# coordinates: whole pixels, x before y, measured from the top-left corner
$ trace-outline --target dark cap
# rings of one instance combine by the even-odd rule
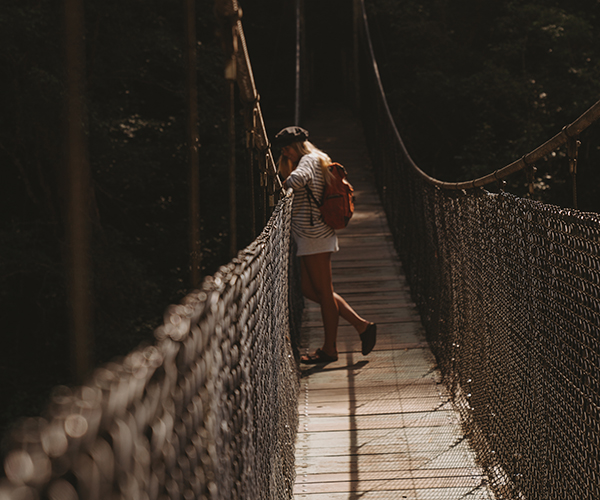
[[[282,148],[295,142],[302,142],[308,139],[309,133],[304,129],[300,127],[295,126],[283,128],[280,132],[276,134],[274,143],[277,148]]]

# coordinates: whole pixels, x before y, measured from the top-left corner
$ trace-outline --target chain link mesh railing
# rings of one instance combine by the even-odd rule
[[[395,128],[384,97],[365,22],[362,27],[361,96],[365,130],[378,186],[415,301],[418,305],[432,349],[463,420],[465,431],[497,499],[595,499],[600,497],[600,215],[555,207],[503,193],[492,194],[483,190],[453,191],[436,187],[417,172]]]
[[[261,235],[229,264],[204,281],[202,287],[186,296],[179,305],[170,306],[164,314],[164,324],[155,331],[156,342],[96,371],[88,384],[77,389],[57,388],[43,417],[25,420],[12,435],[12,450],[5,459],[6,479],[0,483],[0,500],[155,499],[291,499],[294,479],[294,451],[297,428],[298,370],[293,350],[298,337],[302,307],[295,262],[290,249],[291,196],[282,199]]]

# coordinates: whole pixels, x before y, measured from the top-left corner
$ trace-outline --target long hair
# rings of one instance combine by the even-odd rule
[[[313,144],[307,140],[306,141],[292,142],[289,146],[293,148],[301,157],[307,154],[313,153],[318,157],[321,169],[325,181],[328,185],[332,174],[329,172],[329,167],[332,163],[332,159],[326,153],[319,149]],[[281,155],[278,161],[278,170],[286,178],[293,169],[290,161],[286,156]]]

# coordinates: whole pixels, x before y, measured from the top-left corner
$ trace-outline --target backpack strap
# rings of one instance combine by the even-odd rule
[[[305,184],[305,188],[309,196],[309,202],[311,198],[319,209],[320,205],[321,206],[315,197],[312,191],[307,184],[306,186]],[[310,225],[314,227],[314,224],[312,214],[312,210],[310,210]]]
[[[323,204],[325,200],[325,191],[327,187],[327,182],[324,178],[325,184],[325,186],[323,194],[323,202],[319,203],[312,191],[308,185],[309,184],[305,185],[305,188],[309,196],[309,198],[313,200],[319,210]],[[312,215],[312,209],[310,212],[310,222],[311,226],[314,226]],[[330,172],[333,170],[333,164],[334,166],[333,162],[328,168]]]
[[[322,204],[318,202],[318,201],[315,197],[312,191],[309,187],[310,186],[306,185],[305,188],[310,198],[314,201],[318,208],[319,207],[322,205]]]

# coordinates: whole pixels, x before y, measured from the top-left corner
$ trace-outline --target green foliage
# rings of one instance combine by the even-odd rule
[[[412,155],[421,168],[444,181],[465,180],[485,175],[514,161],[549,139],[593,104],[600,94],[600,33],[599,4],[594,1],[541,0],[532,2],[494,0],[483,2],[473,0],[424,2],[414,1],[369,0],[368,5],[369,18],[386,91],[400,130]],[[547,202],[571,205],[567,163],[563,153],[540,164],[538,183],[547,188],[536,195]],[[587,168],[586,179],[599,177],[593,171],[598,158],[599,139],[587,134],[590,143],[580,164],[580,172]],[[588,210],[600,210],[596,197],[587,182],[580,185],[579,205]],[[526,194],[526,186],[520,181],[511,181],[516,194]]]

